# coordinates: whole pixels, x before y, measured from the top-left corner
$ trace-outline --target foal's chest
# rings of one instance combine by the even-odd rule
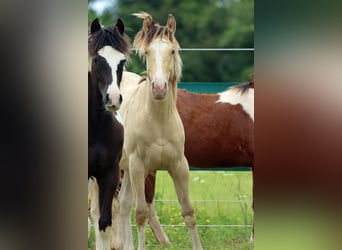
[[[182,153],[179,147],[177,147],[174,143],[163,140],[157,140],[151,144],[145,145],[143,161],[145,162],[145,164],[151,171],[157,169],[166,169],[171,166],[177,163],[181,157]]]

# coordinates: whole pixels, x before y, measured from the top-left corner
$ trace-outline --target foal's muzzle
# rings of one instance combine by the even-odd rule
[[[153,83],[152,81],[152,94],[154,99],[159,99],[157,100],[163,99],[165,98],[167,91],[167,83],[163,81],[159,82],[158,81],[154,81]]]
[[[105,107],[107,111],[113,112],[118,110],[119,109],[122,102],[122,95],[120,94],[118,98],[117,97],[115,101],[113,101],[109,96],[109,94],[106,94],[105,103]]]

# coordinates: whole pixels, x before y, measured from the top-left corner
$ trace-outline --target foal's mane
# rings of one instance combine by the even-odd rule
[[[99,50],[105,46],[111,46],[117,50],[122,53],[127,57],[129,56],[130,50],[131,47],[129,37],[124,33],[122,36],[115,24],[114,24],[107,27],[101,29],[93,34],[89,33],[88,38],[88,48],[89,54],[90,56],[94,56],[97,52]]]
[[[145,12],[140,12],[138,13],[134,13],[133,15],[141,19],[151,18],[152,23],[147,32],[144,31],[143,26],[140,30],[136,35],[133,42],[133,46],[138,54],[140,58],[145,59],[145,52],[149,45],[156,39],[161,39],[166,40],[172,43],[174,47],[175,51],[174,56],[174,64],[175,62],[174,74],[176,78],[176,83],[180,80],[182,72],[182,62],[179,53],[180,46],[173,33],[168,27],[162,26],[158,23],[154,23],[152,19],[151,15]]]

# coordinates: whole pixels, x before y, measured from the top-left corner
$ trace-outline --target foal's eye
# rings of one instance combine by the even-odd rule
[[[98,63],[98,59],[96,58],[93,59],[93,60],[96,65]]]
[[[175,50],[173,48],[171,51],[171,54],[174,54],[175,52]]]
[[[143,54],[148,55],[148,51],[144,51],[146,52]]]

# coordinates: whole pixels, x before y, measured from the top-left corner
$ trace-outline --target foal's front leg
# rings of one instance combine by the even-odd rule
[[[93,222],[94,222],[95,234],[96,250],[109,250],[110,248],[110,226],[109,228],[108,226],[106,231],[100,231],[99,228],[99,224],[98,222],[100,217],[99,200],[99,187],[97,182],[94,178],[90,183],[89,187],[90,205],[90,216]]]
[[[108,166],[107,171],[98,179],[99,191],[99,203],[100,213],[99,226],[99,230],[105,231],[107,226],[111,226],[112,222],[112,203],[114,195],[119,183],[120,173],[119,167],[117,162],[114,166]]]
[[[174,184],[178,199],[180,203],[182,211],[182,215],[187,226],[190,232],[192,244],[194,250],[202,250],[202,248],[197,230],[196,224],[196,220],[194,210],[191,203],[189,195],[189,169],[187,161],[185,155],[179,163],[179,165],[169,169],[169,173],[171,176]]]
[[[145,250],[145,229],[148,222],[149,212],[148,205],[147,207],[145,196],[145,168],[142,160],[138,156],[132,155],[129,160],[130,178],[136,203],[136,225],[137,225],[139,241],[138,250]]]

